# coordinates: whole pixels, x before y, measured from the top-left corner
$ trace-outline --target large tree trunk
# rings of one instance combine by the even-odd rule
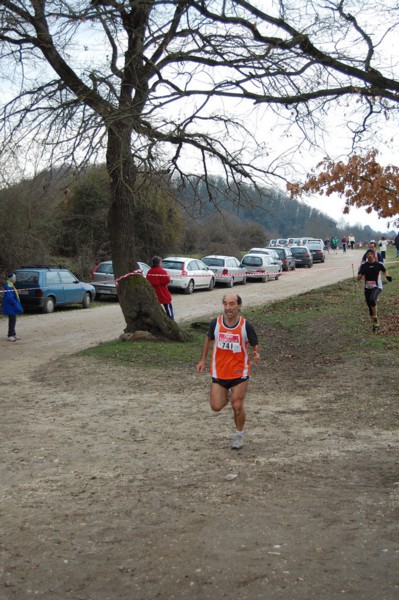
[[[136,255],[135,215],[140,211],[140,204],[134,194],[137,174],[137,170],[131,157],[130,148],[131,133],[126,124],[117,125],[113,124],[108,130],[107,169],[110,179],[111,200],[108,219],[112,257],[115,277],[119,278],[135,271],[137,261],[141,258]],[[150,284],[140,275],[135,274],[121,279],[118,286],[118,293],[120,304],[126,323],[125,333],[133,333],[141,330],[148,331],[158,337],[184,341],[184,337],[175,322],[167,316],[160,305]]]

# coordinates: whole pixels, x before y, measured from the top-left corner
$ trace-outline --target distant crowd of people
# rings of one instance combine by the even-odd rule
[[[356,246],[355,236],[352,234],[347,235],[349,236],[343,235],[340,240],[336,235],[334,235],[324,240],[325,251],[329,252],[331,251],[337,254],[341,247],[344,254],[349,249],[353,250]],[[384,235],[377,243],[379,250],[383,258],[385,259],[388,246],[391,242],[396,248],[397,257],[399,257],[399,232],[393,240],[388,240]],[[368,245],[368,242],[359,242],[356,247],[362,247]],[[372,239],[370,243],[376,244],[375,240]]]

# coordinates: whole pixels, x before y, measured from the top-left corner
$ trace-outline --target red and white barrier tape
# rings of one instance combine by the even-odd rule
[[[304,269],[296,269],[289,271],[285,271],[271,272],[267,271],[251,272],[246,272],[246,277],[258,277],[282,275],[292,275],[301,272],[305,273],[309,272]],[[118,286],[119,282],[131,276],[138,275],[143,276],[143,270],[136,270],[125,274],[113,280],[101,280],[94,283],[99,284],[114,284]],[[329,268],[323,267],[317,270],[319,272],[333,271],[350,269],[357,272],[358,266],[351,264],[350,266],[340,267],[331,267]],[[42,289],[50,289],[54,287],[54,285],[50,286],[44,286],[28,288],[18,288],[16,292],[21,292]],[[229,278],[242,277],[243,274],[215,274],[215,278]],[[180,272],[172,275],[173,279],[182,279],[192,276],[188,273],[184,275]],[[209,277],[209,274],[201,274],[199,275],[195,275],[195,277]],[[384,265],[391,264],[397,264],[396,261],[389,261],[384,263]],[[12,292],[15,290],[0,290],[0,293]],[[171,275],[157,274],[157,277],[166,277]],[[93,286],[94,282],[90,282]]]

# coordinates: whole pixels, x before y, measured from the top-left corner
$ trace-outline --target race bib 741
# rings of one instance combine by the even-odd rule
[[[217,343],[217,347],[223,350],[229,350],[235,352],[241,352],[240,338],[239,334],[227,333],[218,333]]]

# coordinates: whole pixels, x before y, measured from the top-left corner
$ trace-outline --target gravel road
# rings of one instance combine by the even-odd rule
[[[31,314],[18,319],[19,342],[7,343],[5,318],[0,349],[2,392],[0,428],[0,517],[0,600],[220,600],[397,600],[399,592],[397,527],[399,503],[397,365],[380,367],[384,358],[324,352],[323,341],[298,349],[292,336],[282,330],[262,332],[262,361],[254,368],[247,400],[247,424],[243,451],[229,449],[234,428],[231,409],[212,414],[208,404],[209,373],[196,373],[193,364],[164,368],[159,364],[143,368],[133,363],[120,364],[77,355],[77,351],[118,337],[124,330],[124,320],[118,302],[105,302],[97,309],[66,308],[49,315]],[[246,306],[268,303],[352,277],[362,253],[329,255],[325,264],[287,274],[276,281],[235,286]],[[188,295],[174,294],[173,303],[179,321],[218,314],[225,287]],[[328,333],[336,324],[321,313],[306,332],[310,337],[315,330]]]

